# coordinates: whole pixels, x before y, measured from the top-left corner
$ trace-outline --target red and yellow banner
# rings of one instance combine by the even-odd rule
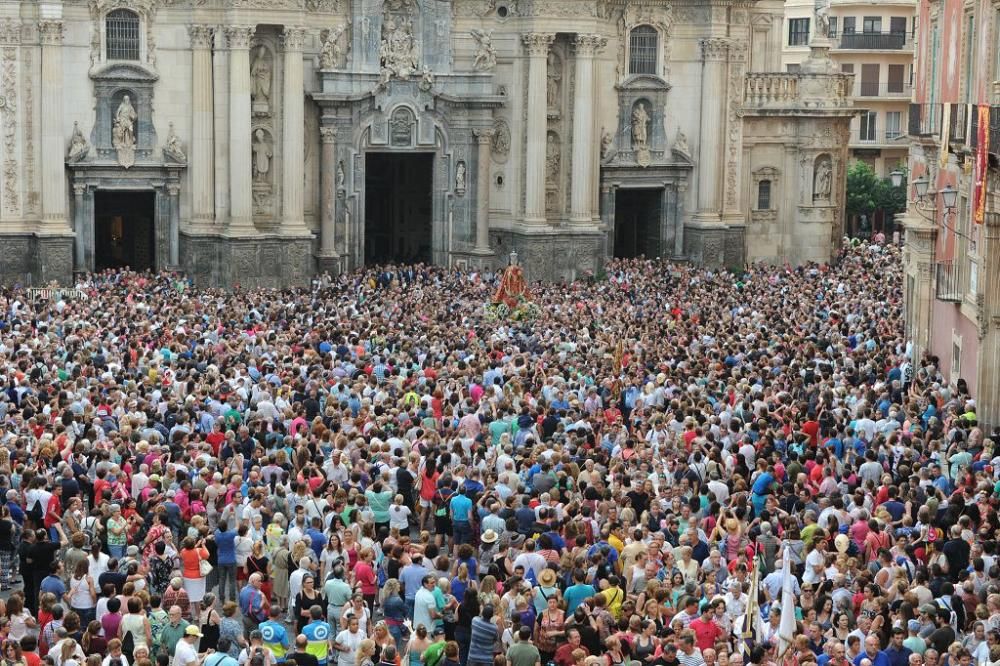
[[[975,167],[975,175],[973,201],[973,219],[976,224],[984,223],[987,189],[986,184],[988,164],[988,154],[990,115],[990,106],[981,104],[978,108],[977,149]]]

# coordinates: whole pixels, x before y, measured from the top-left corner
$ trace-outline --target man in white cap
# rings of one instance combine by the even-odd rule
[[[171,666],[197,666],[199,662],[198,658],[197,645],[202,635],[202,633],[197,625],[189,625],[185,630],[182,640],[178,642],[175,649],[173,661]]]

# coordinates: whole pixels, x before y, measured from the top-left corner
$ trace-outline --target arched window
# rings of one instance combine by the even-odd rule
[[[106,14],[106,54],[107,60],[140,60],[140,20],[137,13],[125,9],[118,9]]]
[[[629,69],[629,74],[657,74],[658,50],[658,31],[651,26],[644,25],[633,28],[630,34]]]
[[[757,210],[771,210],[771,192],[772,180],[762,180],[758,182],[757,205]]]

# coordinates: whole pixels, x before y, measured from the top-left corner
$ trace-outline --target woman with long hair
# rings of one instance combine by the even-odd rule
[[[69,581],[64,598],[71,609],[79,615],[82,623],[88,623],[95,618],[96,611],[97,595],[94,580],[89,573],[89,565],[86,559],[78,562],[76,567]]]
[[[479,616],[481,611],[479,594],[474,582],[473,583],[466,588],[457,612],[457,618],[454,631],[455,639],[459,647],[461,664],[465,664],[467,660],[471,641],[473,619]],[[462,564],[459,569],[466,568],[466,564]]]
[[[246,559],[245,570],[247,580],[254,573],[261,573],[261,593],[270,603],[272,590],[271,573],[271,567],[270,560],[265,551],[265,544],[261,539],[253,543],[251,552]]]
[[[22,650],[18,641],[11,639],[3,641],[0,645],[0,651],[2,651],[2,666],[26,666],[26,661],[22,654]]]
[[[150,621],[144,612],[140,600],[134,596],[127,600],[126,607],[127,612],[123,616],[119,626],[118,636],[121,640],[126,653],[131,654],[138,647],[144,647],[149,648],[153,643],[153,639]]]
[[[199,650],[203,652],[208,649],[217,649],[220,632],[221,614],[215,609],[216,597],[215,593],[207,593],[203,599],[201,605],[201,611],[197,619],[197,623],[200,627],[202,633],[202,637],[199,643]]]
[[[81,641],[82,648],[88,654],[102,654],[106,652],[107,648],[107,641],[103,635],[101,623],[95,619],[88,624]]]
[[[197,540],[191,537],[186,537],[182,543],[182,548],[179,554],[181,562],[184,589],[188,596],[190,606],[189,615],[196,618],[206,591],[206,579],[201,573],[201,560],[208,560],[210,554],[206,547],[204,538]]]
[[[23,596],[19,593],[15,593],[7,600],[7,615],[10,620],[10,628],[9,637],[14,640],[20,641],[24,636],[28,634],[29,629],[33,630],[37,628],[38,624],[32,616],[24,607],[24,601]]]
[[[356,656],[355,666],[374,666],[375,643],[371,638],[366,638],[360,642]]]

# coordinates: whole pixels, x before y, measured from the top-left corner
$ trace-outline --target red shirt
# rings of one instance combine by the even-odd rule
[[[713,648],[717,639],[725,634],[723,630],[711,620],[705,621],[700,617],[692,621],[688,628],[694,631],[696,637],[695,642],[697,647],[702,651]]]

